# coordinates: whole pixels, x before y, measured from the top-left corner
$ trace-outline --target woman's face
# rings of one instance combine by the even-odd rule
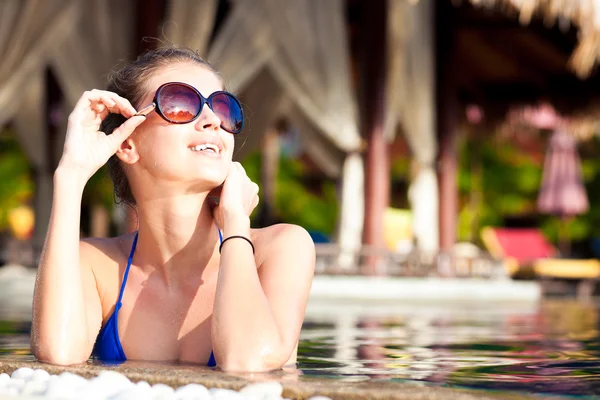
[[[138,167],[143,168],[153,179],[189,183],[196,189],[209,190],[223,183],[227,175],[231,164],[234,146],[234,136],[220,128],[221,121],[205,103],[199,117],[193,121],[185,124],[173,124],[166,121],[155,112],[148,114],[145,122],[137,128],[132,138],[139,155]],[[160,68],[146,84],[147,92],[136,109],[140,109],[152,103],[157,88],[166,82],[181,82],[194,86],[206,99],[215,91],[223,90],[220,79],[208,69],[194,63],[183,62]],[[211,144],[219,148],[217,153],[207,150],[198,150],[197,145]]]

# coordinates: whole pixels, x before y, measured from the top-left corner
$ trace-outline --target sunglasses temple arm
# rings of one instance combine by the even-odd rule
[[[137,112],[134,116],[146,116],[156,108],[156,104],[154,102],[149,105],[143,108]]]

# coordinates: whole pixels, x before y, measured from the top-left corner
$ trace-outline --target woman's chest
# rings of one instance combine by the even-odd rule
[[[145,279],[141,276],[134,275],[129,278],[118,317],[118,329],[122,347],[128,359],[206,363],[211,353],[211,320],[215,294],[216,282],[206,282],[196,285],[184,285],[167,287],[149,279]]]

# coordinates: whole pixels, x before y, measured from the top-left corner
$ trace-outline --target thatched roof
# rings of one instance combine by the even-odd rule
[[[538,15],[543,18],[546,23],[551,24],[557,23],[562,28],[568,28],[571,23],[578,28],[578,44],[571,57],[570,66],[580,78],[588,77],[596,63],[600,63],[600,0],[468,0],[473,4],[477,6],[497,7],[509,13],[518,13],[520,22],[528,25],[534,15]],[[461,1],[454,0],[455,4]]]

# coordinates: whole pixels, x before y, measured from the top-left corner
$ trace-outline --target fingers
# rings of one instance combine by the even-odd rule
[[[252,210],[256,208],[259,203],[259,195],[258,197],[259,189],[259,185],[254,182],[250,181],[250,189],[252,194],[251,197],[252,198],[251,202],[251,206],[250,210]]]
[[[236,170],[243,174],[242,177],[242,181],[244,181],[249,182],[250,192],[256,195],[259,191],[259,185],[252,181],[247,176],[247,174],[244,168],[241,163],[237,162],[233,162],[232,165],[232,169]]]
[[[113,132],[112,134],[107,136],[108,139],[111,143],[111,145],[115,152],[116,152],[118,148],[134,131],[141,123],[145,121],[146,117],[142,115],[138,116],[134,116],[130,118],[117,128]]]
[[[104,117],[109,113],[118,113],[128,118],[132,117],[136,112],[135,108],[130,103],[128,100],[112,92],[108,91],[93,89],[93,90],[84,92],[83,94],[77,103],[70,118],[84,115],[86,110],[90,110]]]
[[[120,96],[113,92],[93,89],[95,90],[90,91],[89,99],[91,104],[93,103],[105,105],[111,113],[119,113],[128,118],[132,117],[136,112],[135,108],[130,104],[129,100]]]
[[[241,172],[246,176],[247,176],[246,172],[244,168],[241,163],[237,162],[233,162],[232,165],[232,167],[237,169]]]

